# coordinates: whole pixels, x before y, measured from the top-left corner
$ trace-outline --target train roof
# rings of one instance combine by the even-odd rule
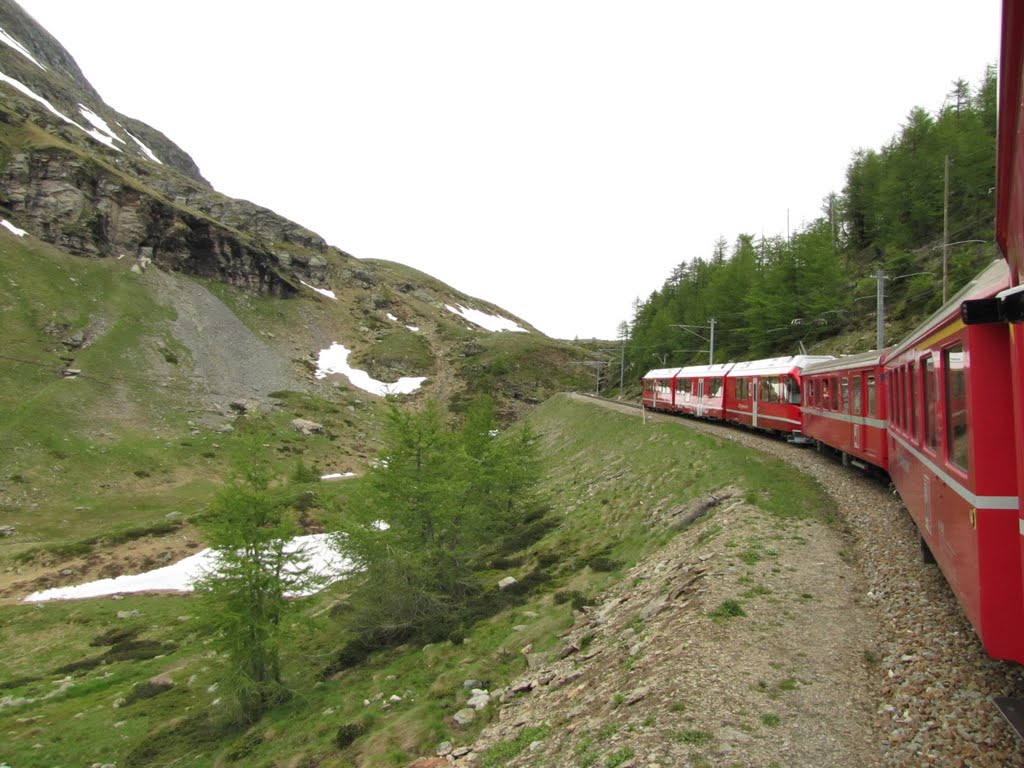
[[[680,369],[679,375],[692,377],[709,376],[727,376],[730,371],[734,367],[734,363],[722,363],[724,364],[701,365],[686,366]]]
[[[677,367],[671,368],[652,369],[643,376],[643,379],[670,379],[675,377],[681,369]]]
[[[951,322],[960,321],[960,305],[967,300],[992,297],[1009,286],[1009,270],[1007,262],[1001,259],[996,259],[991,262],[987,268],[977,275],[933,314],[918,326],[900,342],[892,348],[887,358],[897,355],[915,344],[923,337],[931,335],[935,330]]]
[[[888,352],[890,348],[880,351],[876,350],[850,355],[846,355],[823,361],[812,363],[804,367],[803,372],[804,376],[831,372],[864,368],[879,365],[884,355]]]
[[[735,363],[732,370],[734,376],[774,375],[788,373],[794,370],[801,370],[812,363],[834,359],[829,356],[794,355],[760,360]]]

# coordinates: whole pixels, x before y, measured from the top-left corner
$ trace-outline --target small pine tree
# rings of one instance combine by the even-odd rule
[[[522,523],[524,509],[535,502],[533,488],[540,477],[534,438],[527,430],[512,436],[499,436],[492,404],[480,400],[471,405],[460,430],[447,425],[436,401],[417,411],[402,411],[393,405],[385,435],[387,447],[358,489],[354,489],[344,516],[347,520],[338,543],[343,554],[355,562],[359,571],[350,580],[356,586],[352,599],[363,642],[372,647],[401,640],[413,635],[443,637],[471,611],[480,590],[474,571],[490,558],[504,539]]]
[[[306,593],[318,586],[320,580],[306,567],[304,554],[287,547],[298,531],[268,489],[269,479],[265,464],[254,460],[243,472],[241,477],[221,490],[203,527],[208,543],[217,552],[216,565],[194,585],[201,604],[204,621],[211,630],[215,646],[226,659],[225,688],[231,691],[237,705],[237,719],[245,723],[255,722],[268,708],[287,699],[290,694],[282,680],[281,650],[285,643],[285,616],[295,607],[288,595]]]

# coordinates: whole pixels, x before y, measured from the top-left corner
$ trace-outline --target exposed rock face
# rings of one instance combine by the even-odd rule
[[[329,259],[348,260],[348,254],[328,247],[321,237],[269,210],[213,191],[189,156],[158,131],[109,108],[84,77],[71,56],[23,10],[10,0],[0,0],[0,26],[28,52],[0,44],[0,70],[36,97],[9,83],[0,82],[0,126],[3,134],[18,137],[0,157],[0,206],[35,236],[81,256],[146,258],[165,269],[219,279],[254,293],[286,297],[296,294],[299,279],[318,284],[325,279]]]
[[[256,293],[289,296],[295,292],[295,286],[279,269],[279,260],[262,245],[217,221],[176,206],[109,171],[103,164],[55,147],[15,153],[0,171],[0,204],[15,214],[19,222],[39,237],[78,255],[97,257],[120,256],[149,259],[166,269],[222,279],[239,287]],[[298,260],[291,261],[291,267],[313,280],[321,276],[310,273],[308,257],[305,264]]]

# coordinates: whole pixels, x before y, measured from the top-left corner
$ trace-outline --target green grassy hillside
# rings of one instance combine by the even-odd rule
[[[525,586],[495,602],[497,613],[470,628],[464,643],[445,642],[380,651],[361,664],[323,678],[347,632],[344,582],[305,600],[286,653],[286,676],[296,695],[246,731],[227,726],[218,717],[227,694],[218,687],[218,659],[210,654],[194,600],[187,596],[136,596],[57,603],[0,606],[0,731],[5,734],[0,760],[21,768],[88,764],[204,766],[225,765],[401,766],[446,738],[465,744],[493,714],[493,707],[469,730],[453,730],[448,718],[464,705],[463,680],[477,678],[493,690],[525,671],[524,645],[541,652],[552,649],[573,619],[572,610],[623,578],[624,571],[677,533],[657,520],[708,492],[729,486],[780,519],[828,516],[831,505],[817,485],[780,462],[673,424],[653,423],[559,395],[541,405],[528,419],[540,436],[546,468],[543,486],[549,500],[544,536],[479,576],[490,590],[502,576],[513,575]],[[356,481],[283,485],[294,504],[305,498],[310,515],[330,524],[332,503],[356,488]],[[714,513],[697,525],[714,536]],[[485,764],[504,765],[497,749]]]

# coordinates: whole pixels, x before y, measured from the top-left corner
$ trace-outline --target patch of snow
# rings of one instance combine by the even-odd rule
[[[453,306],[445,304],[445,308],[449,311],[462,317],[472,323],[489,331],[496,332],[505,331],[529,333],[513,321],[499,316],[490,315],[479,310],[463,307],[459,305]]]
[[[138,138],[122,126],[125,132],[139,147],[151,160],[159,164],[163,164],[161,160],[157,157],[153,151]]]
[[[50,102],[37,94],[18,80],[0,72],[0,81],[8,84],[26,96],[39,103],[54,115],[69,124],[78,128],[99,142],[117,151],[122,151],[117,147],[113,145],[113,141],[109,136],[102,134],[99,130],[86,128],[57,110]]]
[[[350,472],[346,472],[344,473],[331,473],[320,476],[320,480],[324,481],[347,478],[354,477],[356,473]]]
[[[328,289],[317,288],[305,282],[300,279],[300,283],[305,286],[331,299],[338,300],[334,292]]]
[[[0,222],[0,226],[2,226],[15,235],[19,237],[24,237],[27,233],[26,231],[15,226],[5,219],[1,219]]]
[[[45,71],[47,68],[34,58],[30,52],[14,38],[10,35],[2,28],[0,28],[0,41],[12,48],[35,64],[36,66]]]
[[[352,352],[341,344],[333,343],[330,347],[319,352],[315,377],[321,379],[330,374],[344,374],[353,386],[379,396],[406,394],[416,391],[427,377],[401,377],[397,382],[391,383],[381,382],[373,379],[364,371],[352,368],[348,363],[348,357]]]
[[[150,591],[172,591],[185,592],[192,591],[195,581],[208,573],[216,571],[218,557],[215,550],[207,549],[173,564],[144,573],[103,579],[75,586],[54,588],[33,593],[25,598],[25,602],[41,602],[60,599],[77,599],[124,593],[132,593]],[[302,553],[305,557],[305,564],[297,564],[329,582],[338,580],[352,569],[352,562],[341,555],[333,545],[330,534],[313,534],[297,537],[286,544],[286,551],[290,553]]]
[[[113,145],[113,141],[118,141],[123,144],[127,143],[112,130],[103,118],[93,112],[83,104],[79,103],[79,111],[95,129],[92,131],[87,131],[97,140],[108,145],[115,149],[119,149]]]
[[[401,323],[401,321],[390,312],[387,312],[387,318],[393,323]],[[406,329],[415,333],[419,333],[421,327],[417,326],[406,326]]]

